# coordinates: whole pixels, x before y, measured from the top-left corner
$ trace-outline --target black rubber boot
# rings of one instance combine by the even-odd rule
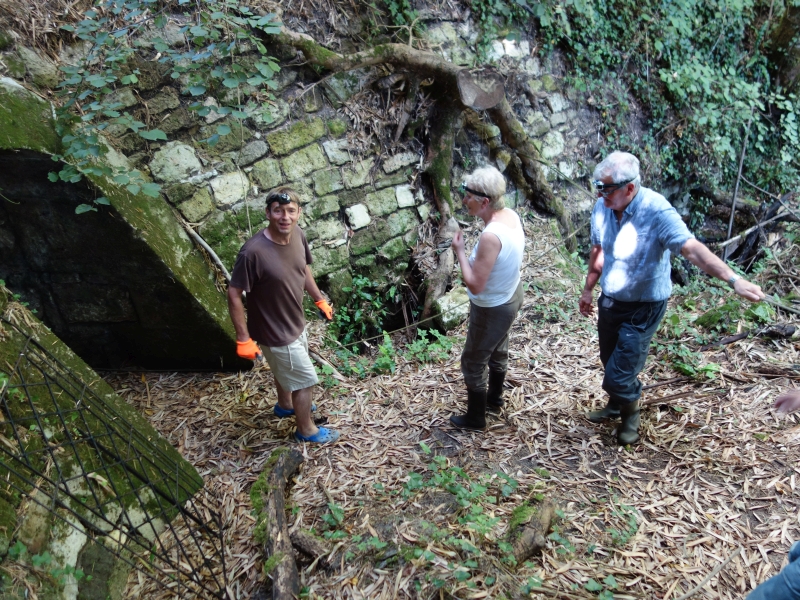
[[[640,405],[638,400],[633,402],[624,404],[620,406],[620,414],[622,421],[618,431],[618,441],[620,445],[625,445],[632,444],[638,441],[640,437],[638,433],[640,422]]]
[[[455,426],[462,429],[481,430],[485,429],[486,423],[485,415],[487,394],[486,390],[468,390],[468,407],[466,415],[454,415],[450,417],[451,423]]]
[[[588,420],[594,423],[601,423],[607,419],[620,417],[620,406],[616,403],[609,399],[607,406],[600,410],[588,412],[587,415]]]
[[[488,411],[496,412],[500,412],[504,404],[504,400],[502,399],[503,391],[503,386],[506,374],[506,372],[497,372],[489,370],[489,373],[486,406]]]

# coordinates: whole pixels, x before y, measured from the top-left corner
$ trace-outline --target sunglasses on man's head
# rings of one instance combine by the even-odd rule
[[[601,181],[597,180],[592,181],[592,185],[593,184],[597,193],[604,197],[608,196],[615,191],[626,185],[634,180],[635,178],[630,179],[622,182],[610,184],[606,184]]]
[[[272,195],[267,199],[266,206],[269,207],[272,203],[277,202],[281,205],[289,204],[292,200],[290,196],[284,192],[280,194],[276,194]]]
[[[483,198],[489,198],[488,194],[474,190],[470,188],[464,183],[462,183],[459,188],[461,194],[463,195],[467,193]]]

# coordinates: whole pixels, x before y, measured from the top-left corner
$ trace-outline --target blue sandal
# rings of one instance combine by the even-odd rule
[[[273,409],[274,415],[280,418],[284,418],[296,415],[294,409],[285,409],[276,404]],[[317,408],[315,404],[312,403],[311,412],[316,412]]]
[[[306,442],[322,444],[331,443],[337,441],[341,435],[338,431],[322,427],[319,427],[319,431],[315,434],[307,437],[295,431],[295,440],[299,442]]]

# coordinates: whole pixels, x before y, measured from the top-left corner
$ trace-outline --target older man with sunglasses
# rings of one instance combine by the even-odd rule
[[[679,253],[706,273],[728,283],[737,294],[754,303],[765,297],[760,287],[743,279],[692,235],[675,210],[663,196],[641,185],[638,159],[629,153],[613,152],[595,168],[593,181],[599,196],[591,218],[591,247],[587,279],[579,300],[580,313],[588,317],[594,313],[593,289],[599,280],[602,290],[598,303],[598,325],[600,356],[605,372],[602,386],[609,396],[607,407],[587,414],[590,421],[599,423],[606,419],[620,417],[622,421],[617,434],[618,442],[623,445],[635,443],[639,438],[641,381],[637,378],[644,366],[651,339],[664,315],[671,291],[670,268],[670,253]]]

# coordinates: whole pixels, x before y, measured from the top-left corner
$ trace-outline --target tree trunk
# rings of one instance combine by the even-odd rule
[[[800,5],[793,5],[789,3],[778,26],[773,32],[770,41],[770,61],[775,65],[774,70],[778,83],[786,92],[796,92],[800,81]]]
[[[265,525],[263,550],[266,557],[265,569],[272,577],[272,600],[293,600],[299,596],[300,590],[299,575],[287,527],[285,512],[284,497],[287,483],[304,459],[301,453],[295,448],[280,454],[266,477],[266,485],[261,487],[261,498],[263,505],[262,513]]]

